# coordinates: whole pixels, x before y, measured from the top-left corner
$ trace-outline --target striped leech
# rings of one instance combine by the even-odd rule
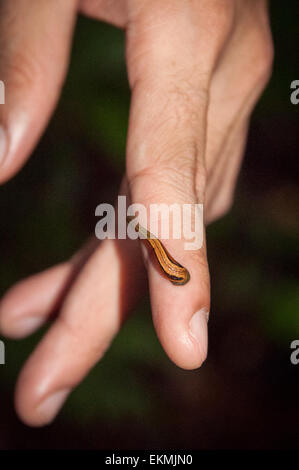
[[[164,246],[160,240],[144,228],[138,223],[135,228],[135,229],[149,244],[153,249],[157,260],[161,268],[165,274],[169,281],[175,285],[183,285],[187,283],[190,279],[190,275],[187,269],[177,262],[169,253]],[[132,216],[127,216],[127,223],[128,223],[136,218]]]

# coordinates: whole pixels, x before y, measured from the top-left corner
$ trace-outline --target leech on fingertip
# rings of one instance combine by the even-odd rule
[[[190,279],[190,275],[187,269],[175,260],[166,249],[160,240],[144,228],[139,224],[137,224],[135,229],[150,245],[153,249],[157,260],[161,268],[171,283],[175,285],[185,285]],[[132,216],[127,216],[127,223],[128,223],[136,218]]]

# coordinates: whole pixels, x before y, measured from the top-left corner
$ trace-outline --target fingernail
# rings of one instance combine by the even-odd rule
[[[26,317],[18,319],[16,319],[14,324],[12,325],[18,330],[19,330],[20,334],[24,335],[28,335],[32,333],[38,329],[43,323],[44,322],[44,318],[40,316],[33,316],[31,317]]]
[[[70,392],[70,389],[64,389],[59,391],[58,391],[51,395],[42,402],[41,402],[37,408],[37,411],[41,418],[46,424],[52,421],[62,406]]]
[[[2,125],[0,125],[0,167],[3,162],[6,154],[7,146],[7,140],[6,133]]]
[[[208,344],[208,329],[207,325],[208,321],[208,313],[207,309],[203,308],[196,312],[192,317],[189,324],[190,328],[190,333],[193,338],[198,342],[203,356],[205,358],[207,354]]]

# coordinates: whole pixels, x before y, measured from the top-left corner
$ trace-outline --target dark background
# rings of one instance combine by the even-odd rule
[[[0,445],[1,449],[46,448],[235,448],[299,448],[299,367],[290,363],[290,341],[299,338],[299,291],[295,271],[297,267],[299,190],[298,185],[298,106],[290,104],[290,82],[299,78],[298,55],[298,2],[271,1],[272,27],[275,45],[275,59],[273,76],[253,116],[245,158],[237,189],[234,207],[228,216],[208,228],[208,249],[212,283],[209,358],[199,371],[182,371],[169,361],[158,342],[152,325],[149,305],[147,299],[127,323],[104,358],[71,396],[62,412],[53,424],[43,429],[31,429],[20,423],[13,410],[13,387],[21,365],[40,338],[41,333],[22,341],[6,341],[6,366],[1,366]],[[80,17],[77,27],[70,69],[60,102],[51,123],[26,167],[11,181],[0,188],[0,294],[19,279],[68,258],[95,228],[94,208],[101,202],[113,201],[124,166],[129,94],[124,59],[124,33],[107,25]]]

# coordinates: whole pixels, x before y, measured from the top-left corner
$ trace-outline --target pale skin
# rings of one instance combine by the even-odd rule
[[[122,191],[130,195],[132,201],[148,205],[154,202],[204,203],[206,225],[224,214],[231,205],[236,180],[245,144],[250,114],[269,78],[271,71],[273,52],[266,0],[80,0],[2,0],[0,7],[0,57],[1,79],[6,83],[6,104],[0,107],[0,182],[4,183],[20,169],[33,150],[55,107],[67,69],[67,65],[76,16],[80,12],[126,30],[126,58],[129,81],[132,93],[126,160],[127,164]],[[16,388],[15,403],[17,413],[24,422],[33,426],[42,426],[53,420],[69,394],[102,357],[127,316],[145,290],[148,275],[153,320],[157,334],[166,353],[175,364],[186,369],[198,368],[206,358],[208,341],[207,319],[210,308],[210,279],[205,246],[196,252],[186,252],[179,240],[167,240],[165,245],[171,254],[189,269],[191,279],[184,287],[176,287],[161,276],[151,263],[144,259],[138,242],[109,240],[99,244],[92,241],[70,260],[18,283],[5,294],[0,305],[0,326],[2,334],[13,338],[22,338],[32,333],[48,320],[59,300],[59,313],[21,371]]]

